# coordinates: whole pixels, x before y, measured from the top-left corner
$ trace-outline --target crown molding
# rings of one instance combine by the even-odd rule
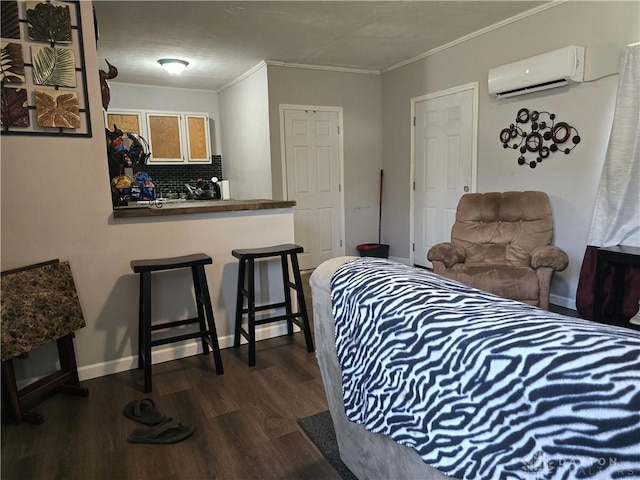
[[[267,64],[266,60],[261,60],[260,62],[239,76],[229,82],[223,86],[216,90],[216,93],[220,93],[229,88],[242,81],[263,68],[266,68]]]
[[[266,66],[275,66],[285,68],[291,68],[315,70],[335,72],[374,75],[380,75],[410,64],[447,49],[510,24],[534,15],[551,8],[564,4],[571,0],[553,0],[534,8],[464,36],[416,56],[398,63],[391,66],[380,69],[364,69],[345,67],[292,63],[275,60],[263,60],[233,80],[215,91],[220,93],[245,79]]]
[[[381,73],[383,74],[410,64],[447,49],[492,31],[510,24],[521,20],[562,4],[570,0],[552,0],[552,1],[511,17],[469,34],[416,56],[388,67],[382,68]]]
[[[148,84],[141,84],[125,82],[121,82],[113,80],[109,80],[109,86],[119,86],[137,88],[142,88],[146,90],[153,88],[175,90],[189,92],[196,92],[207,93],[211,94],[216,92],[212,89],[201,89],[182,87],[168,86]]]
[[[365,69],[345,67],[331,66],[318,65],[295,63],[291,63],[274,60],[266,60],[266,64],[269,66],[276,66],[286,68],[308,69],[315,70],[319,70],[335,72],[348,73],[375,75],[380,75],[382,70],[374,69]]]

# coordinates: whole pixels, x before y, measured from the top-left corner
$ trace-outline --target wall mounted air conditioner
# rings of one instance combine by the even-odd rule
[[[582,82],[584,77],[584,60],[585,48],[578,46],[569,46],[512,63],[490,69],[488,77],[488,89],[490,94],[500,98],[504,98],[562,86],[566,85],[571,82]]]

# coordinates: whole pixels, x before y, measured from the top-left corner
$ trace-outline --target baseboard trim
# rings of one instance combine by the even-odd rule
[[[554,294],[550,294],[549,303],[573,310],[576,310],[576,298],[571,298],[565,297]]]
[[[108,361],[81,367],[78,368],[78,374],[81,381],[91,379],[135,369],[137,368],[138,358],[136,354],[120,359]],[[154,348],[151,363],[156,364],[187,357],[202,353],[202,348],[201,343],[197,340],[193,339],[185,342],[177,342],[170,346],[163,348]],[[287,333],[286,323],[279,325],[268,325],[260,328],[256,328],[256,340],[258,341],[284,335]],[[233,335],[229,335],[217,338],[221,349],[233,347]],[[246,340],[242,337],[242,344],[247,344]],[[294,331],[301,330],[296,326],[294,326]]]
[[[397,263],[408,265],[410,265],[410,260],[409,258],[395,257],[389,257],[389,260],[393,261]]]

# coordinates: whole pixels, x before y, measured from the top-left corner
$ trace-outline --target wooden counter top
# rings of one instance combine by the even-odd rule
[[[255,200],[209,200],[203,201],[199,200],[187,201],[180,203],[166,203],[159,207],[152,205],[142,205],[125,207],[121,207],[113,211],[113,215],[115,219],[125,218],[148,217],[205,213],[269,209],[290,208],[296,205],[296,201],[282,201],[257,199]]]

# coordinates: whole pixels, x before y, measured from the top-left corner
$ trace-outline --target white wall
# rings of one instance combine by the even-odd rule
[[[282,160],[279,109],[280,104],[343,107],[345,225],[345,254],[357,254],[356,247],[359,243],[378,242],[378,196],[379,174],[382,163],[382,139],[380,134],[382,126],[381,85],[380,75],[299,68],[269,65],[269,106],[270,112],[272,171],[274,199],[283,197],[282,175]]]
[[[230,180],[231,197],[235,199],[253,199],[257,198],[272,199],[271,170],[271,159],[269,141],[269,113],[267,71],[266,64],[262,63],[238,82],[218,93],[221,130],[223,168],[226,178]]]
[[[218,103],[218,94],[214,91],[194,90],[122,83],[113,80],[109,82],[111,96],[109,110],[120,109],[141,109],[188,112],[203,112],[209,115],[211,145],[211,152],[215,155],[221,154],[220,125]]]
[[[605,76],[617,72],[620,55],[624,45],[639,40],[639,2],[607,2],[566,2],[492,31],[384,74],[382,80],[383,116],[383,167],[385,171],[384,240],[391,245],[391,256],[409,258],[410,148],[410,98],[473,82],[479,82],[478,191],[541,190],[550,194],[555,219],[555,244],[567,251],[570,258],[570,268],[556,276],[552,285],[552,301],[574,308],[577,283],[611,125],[618,76]],[[490,68],[572,44],[586,46],[586,83],[502,100],[490,98],[487,91],[487,73]],[[558,119],[576,127],[583,141],[568,155],[554,154],[535,169],[517,165],[514,150],[505,150],[499,140],[499,131],[514,122],[517,111],[522,107],[555,113]]]
[[[6,270],[57,258],[70,261],[86,324],[77,334],[75,342],[81,377],[88,378],[133,367],[137,348],[138,281],[128,262],[141,258],[160,258],[200,252],[212,255],[214,264],[206,268],[221,344],[228,347],[231,337],[238,263],[231,255],[231,249],[253,247],[257,237],[262,245],[293,242],[293,215],[291,209],[187,215],[160,218],[115,220],[112,214],[100,93],[91,3],[79,2],[82,14],[89,101],[94,135],[90,138],[2,136],[1,145],[1,269]],[[194,312],[187,271],[158,274],[153,317],[159,321]],[[55,344],[36,350],[26,362],[17,362],[18,377],[29,377],[55,365]],[[153,355],[156,360],[193,353],[196,348],[185,346]],[[266,277],[271,285],[272,272],[270,268]]]

